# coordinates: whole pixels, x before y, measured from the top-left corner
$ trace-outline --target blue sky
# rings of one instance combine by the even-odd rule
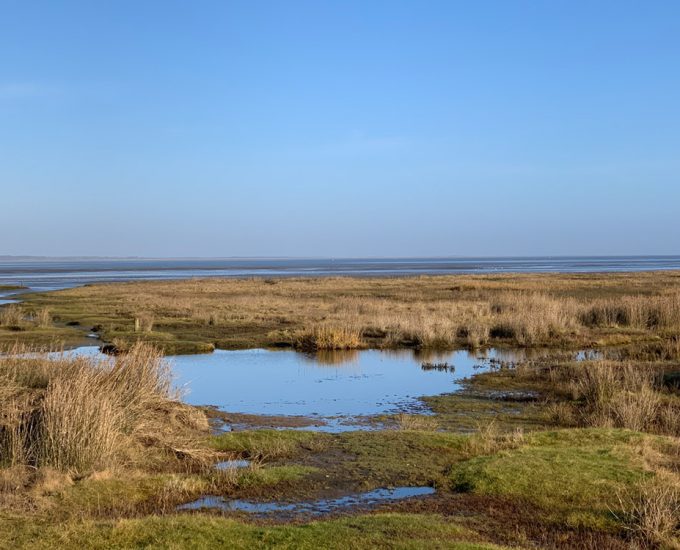
[[[641,254],[680,253],[680,3],[673,1],[341,1],[0,1],[0,254],[195,256],[368,256]]]

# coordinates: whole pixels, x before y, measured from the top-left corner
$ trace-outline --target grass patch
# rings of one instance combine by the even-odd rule
[[[212,448],[219,451],[231,453],[247,458],[274,460],[284,458],[290,458],[305,452],[319,452],[326,448],[333,437],[319,432],[288,430],[256,430],[254,431],[231,432],[212,437],[209,443]]]
[[[27,357],[26,350],[15,349],[14,354],[0,358],[0,458],[5,466],[23,465],[38,468],[48,467],[79,476],[93,471],[144,461],[158,452],[174,457],[192,457],[191,436],[208,430],[207,420],[202,412],[177,402],[171,392],[171,371],[155,349],[138,344],[127,353],[119,356],[114,360],[97,360],[64,356],[54,359],[38,355]]]
[[[77,524],[55,525],[11,519],[0,519],[0,539],[5,541],[8,548],[50,549],[56,547],[67,549],[116,549],[139,548],[160,549],[219,548],[294,548],[307,549],[328,548],[333,549],[362,548],[424,548],[445,547],[457,550],[492,550],[500,547],[480,541],[478,536],[450,519],[433,515],[379,514],[361,517],[315,522],[304,525],[258,526],[223,518],[195,514],[189,515],[160,517],[152,516],[146,518],[104,522],[86,521]]]
[[[498,495],[523,499],[544,509],[547,515],[557,521],[565,521],[568,525],[602,528],[616,524],[612,512],[618,508],[617,492],[633,486],[646,474],[642,460],[635,455],[634,445],[643,439],[644,435],[618,430],[592,429],[575,429],[531,434],[525,438],[526,443],[517,448],[474,458],[455,466],[450,475],[451,487],[456,491]]]
[[[342,451],[353,458],[342,463],[339,476],[357,480],[366,490],[382,485],[424,485],[439,484],[448,468],[464,456],[463,451],[467,436],[437,432],[395,430],[391,431],[363,432],[350,432],[339,435],[337,444]]]

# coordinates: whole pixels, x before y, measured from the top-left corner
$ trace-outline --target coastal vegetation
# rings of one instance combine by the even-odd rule
[[[680,273],[609,275],[547,275],[381,279],[206,280],[102,285],[27,296],[24,302],[1,307],[4,354],[0,356],[0,548],[238,547],[571,548],[680,548]],[[431,414],[382,414],[370,430],[326,433],[304,429],[260,429],[257,415],[241,416],[236,431],[219,431],[230,412],[186,405],[175,391],[163,352],[199,346],[235,347],[277,345],[309,350],[385,347],[481,346],[489,343],[511,346],[549,346],[551,350],[512,364],[501,362],[463,382],[463,391],[422,398]],[[177,507],[205,496],[259,503],[294,503],[339,498],[387,487],[433,487],[435,495],[365,507],[333,508],[325,515],[256,517],[211,509],[182,510]],[[104,359],[42,353],[47,342],[57,347],[77,342],[94,329],[103,341],[116,345],[116,354]],[[596,351],[575,361],[573,348],[584,345]],[[242,460],[244,467],[220,468],[220,462]],[[426,362],[427,369],[450,367]]]
[[[33,322],[37,312],[48,311],[52,319],[53,339],[77,344],[93,331],[102,339],[123,349],[142,339],[170,353],[196,353],[222,349],[293,346],[300,349],[419,348],[477,347],[486,345],[572,347],[606,346],[645,342],[676,342],[680,335],[680,272],[609,274],[525,274],[383,278],[355,278],[208,279],[92,285],[43,294],[29,294],[7,322],[0,321],[0,341],[49,342],[49,331]]]

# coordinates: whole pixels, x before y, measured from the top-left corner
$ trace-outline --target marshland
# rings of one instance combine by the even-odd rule
[[[0,2],[0,550],[237,549],[680,550],[680,70],[680,1],[261,0],[143,1],[25,0]]]
[[[123,548],[136,547],[279,546],[283,547],[628,548],[677,548],[680,507],[680,271],[634,273],[461,275],[457,276],[206,279],[114,283],[21,294],[19,302],[0,307],[0,459],[0,540],[5,547]]]

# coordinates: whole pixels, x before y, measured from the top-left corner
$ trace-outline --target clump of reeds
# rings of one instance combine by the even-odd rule
[[[582,365],[582,368],[573,370],[576,376],[572,389],[574,398],[583,402],[582,414],[584,422],[589,425],[625,428],[635,430],[677,434],[680,428],[677,422],[678,415],[673,403],[664,399],[661,391],[662,381],[658,372],[643,365],[599,361]]]
[[[676,293],[659,296],[626,296],[615,299],[600,299],[588,306],[584,307],[579,316],[582,323],[587,326],[627,326],[646,329],[652,329],[670,327],[678,327],[680,323],[680,293]]]
[[[398,429],[406,431],[435,431],[439,428],[439,424],[437,420],[434,416],[400,413],[397,417],[397,425]]]
[[[51,326],[52,322],[52,317],[49,308],[39,308],[33,312],[30,318],[33,324],[37,327],[41,328],[45,328]]]
[[[170,369],[156,349],[139,342],[127,353],[113,359],[74,358],[64,355],[55,359],[35,354],[15,354],[0,358],[0,437],[0,458],[7,465],[24,464],[39,467],[52,467],[62,471],[80,473],[113,465],[127,453],[135,436],[141,433],[160,432],[162,428],[153,429],[147,425],[159,409],[172,401]]]
[[[17,304],[10,304],[0,308],[0,326],[8,328],[19,328],[25,323],[25,318],[22,310]]]
[[[644,547],[659,547],[678,548],[680,533],[680,489],[673,479],[655,479],[638,484],[631,492],[618,496],[623,515],[622,519],[627,529],[633,534],[633,538],[641,542]]]
[[[51,326],[52,322],[52,317],[48,308],[38,308],[32,311],[25,312],[19,304],[10,304],[0,308],[0,327],[15,329],[20,329],[32,327],[41,328],[45,328]]]
[[[154,324],[154,320],[153,316],[146,314],[142,314],[135,317],[134,324],[134,328],[135,332],[152,332]]]
[[[362,347],[362,342],[359,330],[351,327],[345,327],[326,325],[320,325],[302,332],[297,336],[295,344],[297,348],[310,351],[321,350],[339,350],[356,349]]]
[[[465,450],[471,456],[492,454],[501,450],[516,448],[522,445],[524,441],[524,434],[523,429],[519,428],[509,432],[500,432],[495,422],[492,421],[484,425],[480,425],[477,431],[466,439]]]

